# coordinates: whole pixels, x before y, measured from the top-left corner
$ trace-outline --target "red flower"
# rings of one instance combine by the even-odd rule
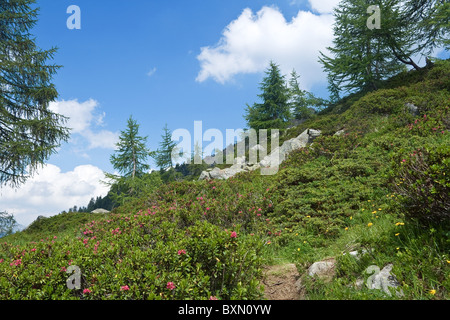
[[[83,294],[88,294],[92,292],[90,289],[84,289],[83,292]]]
[[[232,239],[233,238],[237,238],[237,233],[234,231],[230,233],[232,234],[230,235]]]
[[[178,253],[178,255],[186,254],[186,251],[184,250],[179,250]]]
[[[123,286],[121,286],[121,291],[126,291],[130,290],[129,286],[127,285]]]
[[[167,289],[172,290],[174,290],[176,287],[174,283],[172,282],[168,282],[167,285]]]

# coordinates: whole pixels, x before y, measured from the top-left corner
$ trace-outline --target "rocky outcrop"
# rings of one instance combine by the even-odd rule
[[[263,158],[259,163],[253,164],[246,162],[245,157],[239,157],[235,159],[234,163],[231,167],[223,169],[216,168],[205,171],[201,173],[199,180],[209,180],[211,179],[226,180],[241,172],[247,172],[256,170],[261,168],[278,167],[287,157],[293,151],[304,147],[313,142],[314,139],[321,135],[321,131],[312,129],[308,129],[298,136],[298,137],[285,141],[282,146],[276,148],[268,155]],[[260,145],[256,145],[250,149],[256,151],[265,151],[264,147]]]

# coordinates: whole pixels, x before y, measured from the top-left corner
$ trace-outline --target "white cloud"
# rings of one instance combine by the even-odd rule
[[[202,82],[210,78],[220,83],[224,83],[231,80],[235,75],[243,73],[255,73],[267,69],[270,59],[279,64],[282,72],[288,75],[294,68],[301,77],[301,84],[307,89],[317,83],[324,82],[326,78],[318,61],[319,51],[327,52],[326,47],[331,45],[333,34],[332,26],[334,19],[331,14],[317,15],[307,11],[301,11],[290,21],[286,21],[283,15],[277,8],[269,7],[264,7],[255,15],[250,8],[245,9],[240,16],[226,27],[218,44],[201,48],[201,54],[197,57],[200,62],[201,68],[196,80]]]
[[[332,13],[334,8],[339,4],[340,0],[309,0],[310,5],[313,10],[321,14],[323,14]]]
[[[54,165],[47,164],[17,190],[10,187],[3,187],[0,189],[1,209],[13,215],[19,224],[26,226],[35,220],[40,215],[48,217],[54,215],[75,205],[80,206],[86,206],[92,197],[105,196],[108,192],[109,188],[102,183],[105,178],[103,171],[99,168],[91,165],[85,165],[76,167],[73,171],[63,173],[60,168]]]
[[[80,139],[73,135],[79,135],[88,141],[87,149],[103,148],[106,149],[114,149],[115,145],[118,140],[118,134],[107,130],[96,131],[97,127],[105,126],[103,120],[106,116],[105,112],[98,114],[94,113],[99,104],[96,100],[90,99],[84,102],[80,102],[76,99],[65,101],[66,100],[51,102],[49,106],[49,109],[56,113],[61,114],[69,118],[67,125],[71,130],[72,135],[71,139],[72,144],[80,144]]]

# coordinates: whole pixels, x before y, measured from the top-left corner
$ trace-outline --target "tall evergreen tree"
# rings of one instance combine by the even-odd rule
[[[130,116],[127,123],[127,129],[121,132],[117,146],[116,154],[111,156],[110,160],[113,167],[126,177],[133,177],[140,176],[148,171],[150,167],[147,163],[150,151],[146,146],[147,141],[147,137],[143,137],[139,136],[139,124]]]
[[[69,130],[63,126],[66,118],[49,110],[49,102],[54,101],[58,95],[57,91],[51,81],[59,66],[48,64],[48,60],[53,58],[57,49],[42,50],[37,47],[34,39],[30,32],[37,21],[38,9],[33,7],[35,0],[1,0],[0,5],[0,185],[7,184],[17,186],[24,182],[41,165],[53,154],[60,145],[61,141],[66,141],[69,136]]]
[[[176,152],[176,143],[172,139],[172,134],[167,125],[167,123],[163,129],[162,140],[160,143],[160,148],[156,152],[154,156],[157,165],[160,169],[162,171],[166,170],[173,167],[174,159],[173,158]]]
[[[342,0],[335,10],[335,19],[333,47],[326,48],[330,51],[331,57],[321,52],[319,59],[328,75],[329,87],[334,99],[338,98],[340,91],[349,92],[360,90],[377,90],[381,81],[404,70],[405,64],[418,68],[411,57],[418,50],[413,48],[413,37],[405,20],[401,18],[400,5],[400,0],[380,0],[379,5],[381,12],[382,25],[380,29],[368,29],[367,22],[369,16],[366,12],[372,1],[366,0]]]
[[[288,121],[291,117],[290,108],[288,101],[289,97],[289,93],[284,76],[282,75],[278,65],[271,61],[265,77],[260,85],[260,90],[263,92],[257,96],[262,100],[262,103],[256,103],[252,106],[247,105],[245,118],[249,127],[256,130],[263,129],[281,129],[285,128]]]

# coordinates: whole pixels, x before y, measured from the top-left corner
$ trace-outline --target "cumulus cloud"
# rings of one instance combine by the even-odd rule
[[[60,168],[54,165],[48,164],[41,168],[37,173],[18,189],[14,189],[10,187],[2,187],[0,190],[1,204],[1,209],[9,213],[13,214],[17,222],[22,225],[27,226],[36,219],[40,215],[48,217],[54,215],[75,205],[87,205],[91,197],[104,196],[108,193],[109,188],[102,183],[105,179],[104,173],[100,168],[90,165],[84,165],[76,167],[73,171],[66,172],[62,172]]]
[[[317,12],[321,14],[323,14],[332,13],[334,8],[338,6],[340,0],[309,0],[309,3],[312,9]]]
[[[322,14],[318,15],[308,11],[301,11],[289,22],[277,8],[265,6],[255,14],[248,8],[243,10],[242,14],[226,27],[219,42],[214,46],[208,46],[201,48],[201,52],[198,56],[201,68],[196,80],[202,82],[210,78],[222,84],[231,80],[235,75],[240,74],[261,72],[267,68],[270,59],[279,64],[282,72],[287,75],[294,69],[301,75],[302,85],[307,89],[317,83],[323,82],[326,78],[318,61],[319,51],[327,52],[326,47],[331,45],[333,34],[332,26],[335,18],[330,14]],[[322,7],[316,6],[323,11]]]
[[[68,117],[67,127],[71,128],[72,140],[70,141],[74,144],[79,144],[79,139],[74,135],[78,135],[88,141],[87,149],[103,148],[108,149],[115,149],[115,145],[118,140],[118,133],[105,130],[99,130],[104,124],[103,120],[106,115],[105,113],[96,113],[96,108],[98,108],[99,104],[96,100],[90,99],[84,102],[80,102],[76,99],[72,100],[65,100],[50,102],[49,109],[54,112]]]

